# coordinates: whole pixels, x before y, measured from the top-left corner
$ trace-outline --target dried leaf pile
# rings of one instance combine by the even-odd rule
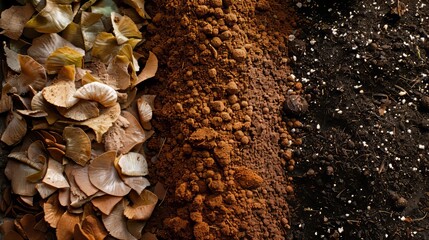
[[[2,84],[0,112],[7,115],[0,141],[14,148],[8,156],[5,174],[11,182],[10,191],[4,191],[1,208],[5,215],[16,219],[5,220],[0,229],[5,239],[55,239],[50,227],[56,229],[56,239],[103,239],[108,236],[120,239],[142,239],[142,231],[158,200],[155,194],[146,189],[151,184],[145,177],[149,172],[142,145],[154,133],[150,123],[155,95],[140,95],[137,86],[142,82],[154,76],[157,69],[156,55],[150,53],[144,68],[140,70],[139,59],[143,57],[133,50],[142,40],[142,34],[139,30],[149,17],[144,10],[144,0],[124,0],[125,6],[118,6],[113,0],[66,1],[48,0],[43,1],[30,1],[24,5],[12,6],[1,13],[0,23],[1,33],[9,38],[8,44],[4,43],[4,49],[9,69]]]

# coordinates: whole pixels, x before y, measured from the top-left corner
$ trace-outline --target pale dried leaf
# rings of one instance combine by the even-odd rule
[[[102,191],[108,194],[115,196],[124,196],[130,192],[131,188],[126,185],[121,179],[114,166],[114,162],[116,157],[116,151],[109,151],[102,154],[93,160],[89,165],[88,172],[91,183],[96,187]]]
[[[45,64],[47,72],[50,74],[58,73],[64,67],[69,65],[73,65],[76,67],[82,67],[83,65],[83,60],[84,54],[83,54],[79,51],[67,46],[56,49],[52,54],[51,53],[48,57]]]
[[[156,73],[158,68],[158,60],[156,56],[156,55],[151,52],[149,52],[149,57],[147,61],[145,66],[139,75],[137,81],[132,84],[133,87],[146,80],[155,76]]]
[[[18,54],[18,60],[20,64],[21,71],[20,75],[11,77],[7,79],[8,83],[12,86],[16,88],[18,94],[22,94],[27,93],[30,89],[30,87],[35,90],[41,90],[45,85],[47,81],[47,77],[46,75],[45,68],[31,57],[27,55],[22,55]]]
[[[102,220],[104,224],[104,225],[110,234],[111,235],[116,238],[126,240],[136,240],[136,238],[128,231],[126,223],[126,219],[124,215],[124,206],[129,204],[124,200],[117,204],[111,213],[112,214],[106,215],[102,214]]]
[[[18,73],[21,72],[21,67],[18,58],[18,53],[12,50],[7,47],[6,42],[4,42],[4,50],[6,58],[7,66],[8,64],[9,68]]]
[[[50,34],[45,34],[37,38],[33,39],[32,46],[28,50],[28,55],[32,56],[36,61],[44,65],[49,55],[59,48],[66,47],[66,46],[72,48],[77,51],[82,55],[86,54],[84,50],[76,47],[72,44],[57,34],[54,33]]]
[[[66,188],[70,187],[70,186],[67,180],[63,174],[64,168],[62,164],[57,161],[53,159],[49,159],[48,162],[48,168],[45,176],[42,181],[47,184],[54,187],[59,188]]]
[[[114,32],[115,36],[116,36],[117,42],[120,45],[126,43],[129,39],[130,38],[134,38],[141,39],[142,35],[137,26],[128,16],[122,16],[118,13],[112,12],[111,15],[111,19]]]
[[[124,4],[125,3],[129,5],[135,9],[142,18],[147,19],[151,19],[151,18],[147,13],[145,10],[145,5],[144,7],[145,1],[146,0],[124,0]]]
[[[28,181],[26,177],[33,175],[39,171],[25,164],[14,161],[8,161],[6,165],[5,172],[6,177],[11,181],[12,190],[16,194],[24,196],[34,196],[37,192],[35,186],[36,184]]]
[[[74,95],[76,91],[75,86],[74,80],[75,74],[75,67],[70,65],[62,68],[61,72],[59,74],[57,79],[49,86],[44,88],[42,92],[44,99],[51,104],[60,107],[69,108],[76,104],[80,100],[76,98],[75,99]]]
[[[57,239],[66,240],[73,240],[73,234],[75,225],[76,225],[80,223],[80,216],[75,214],[69,213],[67,210],[61,217],[57,224],[56,235]]]
[[[99,209],[99,211],[103,213],[104,214],[109,215],[112,211],[115,206],[123,199],[123,197],[115,196],[105,195],[103,196],[91,199],[91,201],[94,206]]]
[[[102,14],[87,12],[82,12],[81,21],[82,34],[83,36],[85,48],[87,51],[91,49],[98,34],[98,33],[106,31],[102,21],[101,20],[101,19],[103,15]]]
[[[61,36],[68,41],[73,44],[73,45],[83,49],[85,49],[84,39],[81,25],[73,22],[72,22],[62,31]]]
[[[37,111],[46,112],[47,114],[46,119],[48,123],[50,125],[54,123],[59,119],[59,115],[57,113],[54,109],[44,98],[42,94],[42,92],[39,92],[32,98],[31,103],[31,108],[33,111]]]
[[[43,183],[37,183],[36,186],[35,186],[39,194],[42,198],[43,199],[45,199],[50,196],[57,191],[57,188],[51,186],[42,182]]]
[[[25,135],[27,131],[27,125],[26,120],[17,114],[13,114],[13,118],[10,123],[6,126],[6,128],[1,137],[1,141],[5,143],[10,146],[14,145],[20,142],[21,140]]]
[[[91,196],[95,194],[99,191],[90,181],[88,173],[88,166],[90,165],[86,165],[83,167],[81,167],[73,171],[72,170],[72,175],[74,178],[78,186],[87,196]]]
[[[64,128],[63,135],[64,140],[65,139],[66,143],[66,147],[65,156],[68,157],[78,164],[82,166],[86,165],[87,161],[91,158],[91,141],[84,131],[78,127],[69,127],[71,126]]]
[[[58,4],[51,0],[46,0],[46,4],[44,8],[35,16],[26,23],[25,27],[32,28],[39,32],[44,33],[57,33],[63,30],[72,22],[73,18],[73,13],[72,8],[70,4]]]
[[[80,100],[78,103],[73,106],[69,108],[58,108],[58,112],[65,117],[69,118],[70,119],[78,121],[82,121],[99,116],[99,111],[98,104],[95,102],[88,101],[84,100]]]
[[[2,11],[0,21],[0,27],[4,30],[0,33],[12,39],[17,40],[19,39],[22,33],[26,23],[31,17],[35,11],[31,4],[27,3],[26,5],[22,6],[13,6],[6,10]]]
[[[122,178],[125,183],[126,184],[139,194],[141,194],[143,190],[144,190],[151,185],[147,178],[140,176],[133,177],[129,176],[122,176]]]
[[[92,118],[82,122],[76,123],[76,124],[88,126],[90,128],[95,132],[96,136],[96,141],[101,143],[103,134],[107,132],[112,125],[118,118],[120,114],[120,108],[119,104],[117,104],[107,109],[103,109],[98,117]]]
[[[148,169],[148,165],[146,159],[142,154],[134,152],[129,152],[129,153],[122,155],[118,163],[119,168],[120,167],[122,175],[133,176],[144,176],[148,174],[149,173]]]
[[[115,90],[111,87],[105,84],[98,82],[93,82],[85,85],[78,89],[74,95],[74,97],[81,99],[90,100],[98,102],[104,106],[105,107],[110,107],[116,104],[117,100],[117,94]]]
[[[52,228],[56,228],[59,221],[65,212],[65,211],[61,206],[58,198],[58,194],[56,194],[51,196],[48,200],[48,201],[43,204],[44,213],[44,217],[45,221],[49,223],[49,224]]]
[[[124,210],[124,214],[128,219],[137,220],[148,220],[150,217],[155,207],[158,200],[158,197],[153,193],[147,190],[145,190],[138,196],[132,196],[133,205],[131,206],[126,206]]]
[[[120,45],[118,45],[115,37],[112,33],[102,32],[97,35],[97,36],[94,42],[92,50],[92,56],[99,59],[103,62],[107,64],[108,63],[116,56],[120,48]]]

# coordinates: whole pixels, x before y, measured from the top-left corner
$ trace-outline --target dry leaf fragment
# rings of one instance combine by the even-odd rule
[[[28,182],[27,177],[37,173],[39,171],[33,168],[28,165],[14,161],[8,161],[5,170],[5,174],[8,179],[11,180],[12,191],[16,194],[24,196],[34,196],[37,192],[35,186],[37,184]]]
[[[23,203],[28,205],[29,206],[34,206],[34,199],[31,195],[31,197],[25,196],[20,196],[19,199],[20,202],[24,202]]]
[[[26,23],[31,17],[35,11],[31,4],[27,3],[26,5],[22,6],[13,6],[6,10],[2,11],[0,21],[0,28],[4,29],[0,33],[12,39],[17,40],[19,39],[22,33]]]
[[[69,108],[76,104],[80,100],[76,98],[75,99],[74,95],[76,91],[74,81],[75,67],[70,65],[64,67],[59,74],[58,78],[50,86],[43,88],[42,93],[45,100],[51,104],[60,107]]]
[[[147,19],[151,19],[151,18],[147,13],[145,10],[144,3],[145,5],[145,0],[124,0],[124,4],[125,3],[129,5],[135,9],[142,18]]]
[[[124,240],[136,240],[136,238],[128,231],[126,223],[126,219],[124,215],[124,209],[125,205],[129,205],[128,204],[126,200],[123,200],[117,204],[109,215],[102,215],[102,220],[104,225],[110,234],[111,235],[116,238]]]
[[[70,188],[62,188],[58,190],[58,196],[59,202],[61,206],[66,207],[70,205]]]
[[[69,118],[70,119],[78,121],[82,121],[99,116],[99,109],[96,102],[94,102],[83,100],[81,100],[73,106],[69,108],[58,108],[58,112],[65,117]]]
[[[91,238],[90,239],[98,240],[99,239],[104,239],[108,234],[107,230],[104,227],[102,222],[96,217],[92,215],[88,215],[82,222],[81,227],[84,233],[88,234]]]
[[[135,39],[130,39],[130,41],[125,44],[121,45],[117,54],[118,55],[122,55],[127,57],[129,61],[133,71],[131,73],[132,77],[134,80],[138,78],[137,77],[135,73],[136,72],[140,70],[140,67],[136,58],[134,55],[134,53],[133,49],[138,42],[136,42],[141,40]]]
[[[19,221],[19,222],[25,234],[28,238],[30,240],[44,240],[45,238],[45,233],[37,230],[35,229],[36,221],[36,217],[32,214],[25,214]]]
[[[103,16],[103,14],[82,11],[81,21],[81,25],[85,48],[87,51],[91,49],[98,34],[98,33],[106,31],[105,30],[105,28],[101,19]]]
[[[66,142],[66,147],[65,156],[68,157],[78,164],[82,166],[86,165],[87,161],[91,158],[91,141],[84,131],[78,127],[66,127],[63,132],[63,137]]]
[[[119,50],[120,46],[118,44],[114,35],[110,33],[104,32],[100,32],[97,36],[94,42],[92,50],[92,56],[99,59],[104,63],[109,63],[117,54]]]
[[[51,106],[44,98],[42,94],[42,92],[39,92],[32,98],[31,103],[31,109],[34,111],[39,111],[47,113],[46,119],[48,123],[48,124],[52,124],[56,122],[57,121],[59,117],[55,110]]]
[[[130,187],[139,194],[141,194],[143,190],[144,190],[151,185],[148,179],[144,177],[140,176],[133,177],[127,176],[122,176],[122,178],[126,185],[127,185]]]
[[[145,227],[147,222],[146,221],[132,220],[127,220],[127,228],[130,233],[135,237],[138,239],[142,239],[142,232],[144,228]],[[145,240],[144,238],[143,240]]]
[[[73,48],[66,46],[57,49],[49,55],[45,63],[47,74],[54,74],[59,72],[64,66],[73,65],[76,67],[82,67],[83,65],[83,60],[84,54],[83,54],[79,51],[78,51]],[[74,81],[74,77],[73,75],[73,79]]]
[[[37,118],[46,117],[49,115],[47,113],[41,110],[17,110],[18,113],[25,116]]]
[[[83,125],[87,126],[92,129],[96,135],[96,141],[101,143],[103,134],[107,132],[112,125],[118,118],[120,114],[120,106],[121,105],[117,104],[107,109],[103,109],[98,117],[92,118],[82,122],[77,123],[75,124]]]
[[[48,168],[45,176],[42,181],[47,184],[54,187],[59,188],[66,188],[70,187],[70,186],[67,180],[63,174],[64,168],[62,164],[57,161],[53,159],[49,159],[48,162]]]
[[[13,113],[13,117],[11,121],[7,126],[1,137],[1,141],[5,143],[10,146],[11,146],[20,142],[23,137],[24,137],[27,131],[27,124],[25,119],[21,116],[15,113]]]
[[[103,213],[104,214],[109,215],[112,211],[115,206],[123,199],[123,197],[113,196],[108,195],[104,195],[96,198],[93,198],[91,201],[94,206],[99,209],[99,211]]]
[[[17,94],[21,95],[22,94],[27,93],[30,89],[30,87],[36,90],[41,90],[45,85],[47,81],[47,77],[46,75],[45,68],[31,57],[27,55],[22,55],[18,54],[18,60],[20,64],[21,71],[20,75],[12,76],[6,80],[11,86],[16,88]]]
[[[137,145],[146,141],[150,137],[150,133],[143,130],[138,120],[130,113],[126,111],[122,111],[122,115],[130,124],[126,127],[121,127],[117,125],[113,126],[105,135],[105,148],[111,150],[117,150],[123,154],[128,153],[131,149]]]
[[[35,186],[39,194],[42,198],[43,199],[45,199],[53,194],[57,189],[57,188],[51,186],[42,182],[43,183],[37,183],[36,186]]]
[[[152,119],[154,106],[154,100],[156,96],[157,95],[142,95],[137,101],[137,106],[140,119],[140,120],[142,123],[146,123],[150,121]]]
[[[14,220],[6,218],[5,217],[0,225],[0,234],[4,235],[3,236],[7,233],[11,231],[15,231]]]
[[[78,186],[87,196],[91,196],[95,194],[99,191],[90,181],[88,173],[88,166],[90,165],[86,165],[83,167],[81,167],[73,171],[72,170],[72,175],[74,178]]]
[[[155,207],[158,200],[158,198],[155,194],[150,191],[146,190],[145,190],[139,195],[131,193],[130,197],[132,198],[133,205],[131,206],[126,206],[124,210],[124,214],[128,219],[137,220],[148,220],[150,217]]]
[[[12,106],[12,100],[10,96],[8,94],[12,87],[11,85],[6,83],[6,84],[3,85],[1,93],[0,106],[0,113],[6,112],[11,110]]]
[[[3,42],[7,65],[9,66],[9,68],[18,73],[21,72],[21,67],[18,58],[18,53],[12,50],[7,47],[6,42]],[[1,22],[1,18],[0,20]]]
[[[131,77],[129,73],[130,62],[128,58],[128,57],[121,55],[117,55],[109,64],[107,70],[108,76],[102,81],[115,89],[117,89],[124,90],[130,87],[130,81]]]
[[[57,161],[62,162],[64,155],[65,157],[65,152],[62,150],[56,147],[47,147],[47,150],[52,158]]]
[[[156,73],[158,68],[158,60],[155,54],[151,52],[149,52],[149,57],[144,68],[138,76],[138,77],[137,81],[133,82],[132,87],[133,87],[146,80],[155,76]]]
[[[84,50],[76,47],[72,44],[57,34],[54,33],[50,34],[45,34],[37,38],[33,39],[32,46],[28,49],[27,53],[32,57],[38,62],[44,65],[47,59],[53,52],[59,48],[66,47],[66,46],[71,48],[83,55],[86,54]]]
[[[75,226],[76,225],[80,223],[80,216],[75,214],[69,213],[67,210],[61,217],[57,224],[57,226],[56,235],[57,239],[66,240],[73,240],[73,234]]]
[[[27,153],[25,152],[13,152],[8,155],[8,158],[11,158],[27,165],[37,170],[42,170],[43,164],[41,164],[37,162],[31,160],[27,157]]]
[[[118,44],[121,45],[125,43],[130,39],[128,38],[134,38],[141,39],[142,35],[137,26],[128,16],[122,16],[118,13],[112,12],[111,14],[111,18],[113,29],[113,31],[116,37],[117,41]]]
[[[84,38],[83,39],[82,29],[81,25],[73,22],[72,22],[62,31],[61,36],[68,41],[73,44],[73,45],[83,49],[85,49]]]
[[[70,197],[71,201],[70,206],[77,208],[81,207],[84,204],[90,200],[87,195],[83,192],[77,184],[76,180],[73,174],[75,171],[79,171],[82,167],[76,164],[70,163],[65,165],[65,173],[70,185],[70,192],[71,196]]]
[[[108,151],[95,158],[90,164],[88,170],[89,177],[92,184],[99,189],[104,192],[111,195],[116,196],[124,196],[130,192],[131,188],[124,183],[119,176],[114,166],[114,162],[116,157],[116,151]]]
[[[59,4],[52,0],[46,0],[46,4],[44,8],[35,16],[26,23],[25,27],[32,28],[39,32],[44,33],[57,33],[65,29],[73,20],[74,15],[70,4]]]
[[[82,99],[95,101],[100,103],[101,104],[105,107],[111,107],[115,105],[117,101],[117,94],[115,90],[111,87],[105,84],[97,82],[93,82],[85,85],[78,89],[74,95],[74,97]]]
[[[80,224],[76,224],[74,227],[73,238],[75,240],[92,240],[91,236],[83,231],[81,226]]]

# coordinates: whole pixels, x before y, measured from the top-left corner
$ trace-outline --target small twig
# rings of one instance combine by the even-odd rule
[[[420,221],[424,220],[427,216],[427,213],[425,213],[425,215],[423,217],[415,219],[413,219],[413,222]]]
[[[168,191],[168,187],[165,191],[164,195],[161,201],[158,205],[159,206],[161,206],[165,199]]]
[[[362,221],[356,220],[347,220],[348,223],[358,223],[358,224]]]
[[[394,85],[395,87],[404,92],[405,92],[406,95],[409,95],[407,91],[403,88],[397,85]]]
[[[383,211],[385,210],[379,210],[379,213],[383,213],[388,214],[391,216],[393,215],[393,212]]]
[[[164,137],[159,151],[157,155],[157,158],[159,156],[166,141],[166,137],[165,139]]]
[[[336,196],[336,198],[339,198],[340,196],[346,189],[343,189],[343,190],[339,192]]]
[[[403,15],[401,13],[400,4],[400,0],[397,0],[397,11],[399,16]]]

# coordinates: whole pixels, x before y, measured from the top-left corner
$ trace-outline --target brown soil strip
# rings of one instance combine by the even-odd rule
[[[165,200],[155,212],[147,229],[162,239],[283,239],[287,236],[289,213],[287,199],[294,193],[285,169],[293,170],[292,148],[302,142],[291,133],[302,125],[298,120],[282,118],[282,104],[286,95],[300,94],[302,85],[295,82],[287,63],[287,38],[294,23],[294,18],[287,5],[281,1],[262,1],[203,0],[199,1],[158,1],[156,6],[147,6],[153,17],[153,24],[148,26],[149,33],[143,51],[152,50],[160,60],[158,80],[148,83],[147,92],[157,94],[155,115],[153,123],[157,133],[147,145],[154,155],[150,168],[152,182],[160,181],[168,191]]]

